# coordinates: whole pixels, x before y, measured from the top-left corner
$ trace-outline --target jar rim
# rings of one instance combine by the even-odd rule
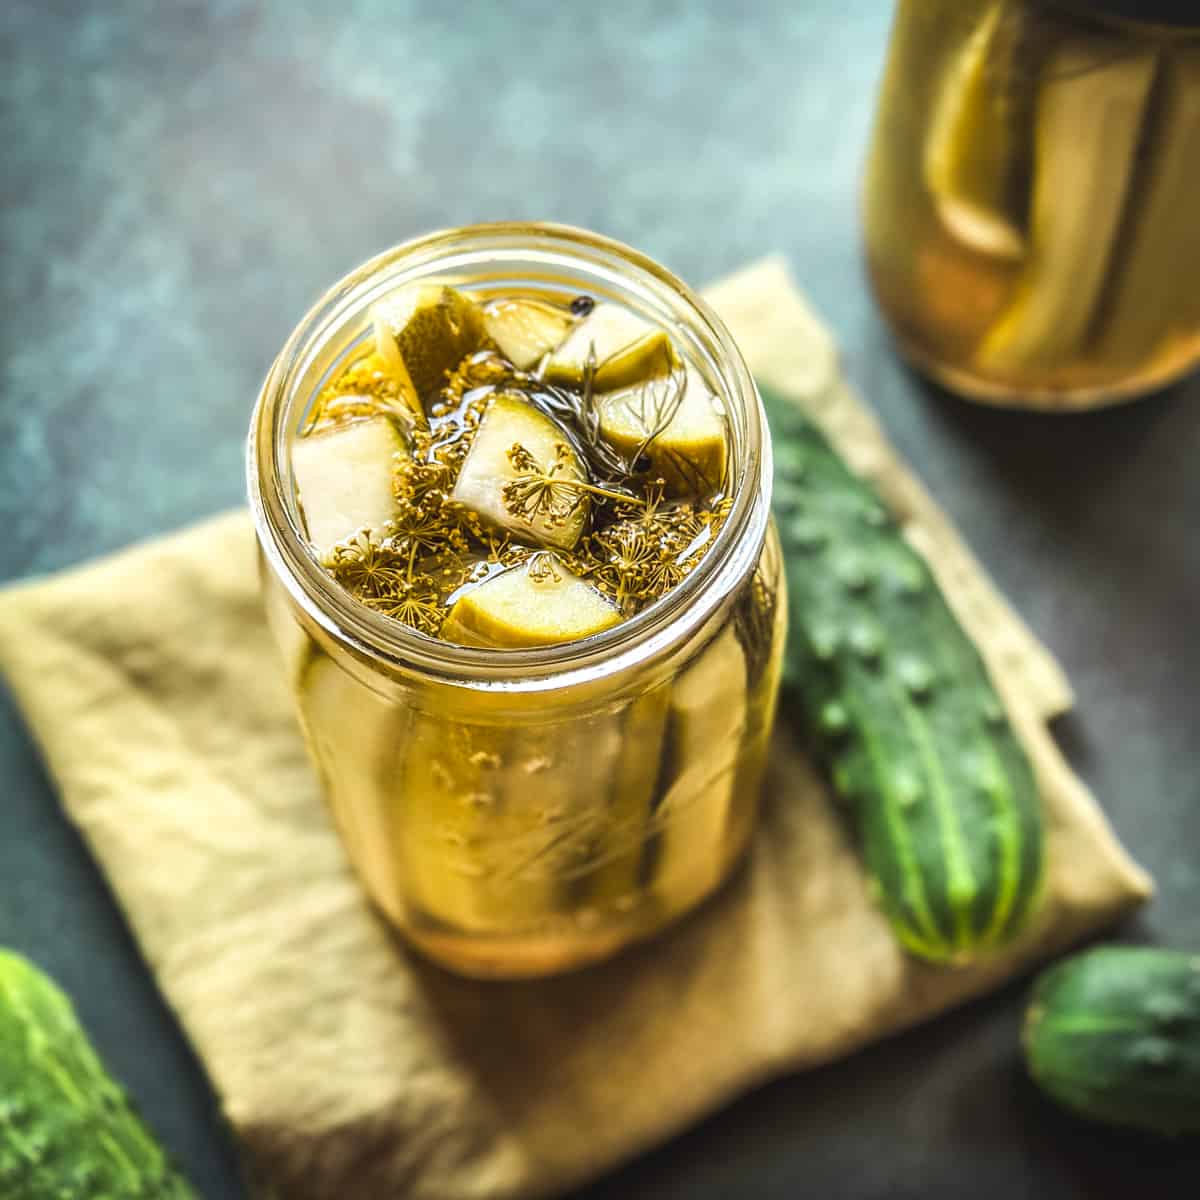
[[[772,463],[769,433],[754,381],[727,328],[710,306],[674,275],[643,254],[615,240],[571,226],[548,223],[495,222],[442,230],[401,243],[368,260],[329,288],[300,320],[267,373],[251,419],[246,462],[249,500],[262,553],[301,611],[322,631],[358,659],[395,674],[505,692],[554,690],[612,675],[666,654],[704,625],[753,571],[765,538],[770,504]],[[322,348],[382,294],[448,266],[503,263],[508,259],[591,273],[670,311],[705,348],[728,416],[739,422],[734,432],[732,509],[712,545],[684,580],[643,612],[591,637],[549,646],[501,650],[463,646],[421,634],[362,605],[321,568],[300,525],[291,479],[288,432],[300,386]]]

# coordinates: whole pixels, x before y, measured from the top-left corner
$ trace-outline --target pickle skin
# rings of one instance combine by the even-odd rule
[[[1036,776],[975,645],[957,622],[924,560],[915,552],[871,488],[850,470],[814,424],[787,399],[760,387],[775,446],[775,495],[787,580],[790,626],[784,683],[794,712],[856,828],[870,885],[899,942],[911,953],[933,963],[955,966],[985,958],[1013,941],[1030,923],[1044,894],[1045,828]]]
[[[1132,371],[1145,369],[1158,347],[1176,332],[1181,343],[1190,337],[1193,348],[1200,337],[1200,243],[1195,214],[1185,210],[1186,200],[1200,198],[1200,48],[1180,46],[1164,50],[1152,149],[1131,191],[1127,234],[1116,247],[1110,281],[1111,300],[1106,304],[1102,328],[1098,332],[1094,352],[1099,362]]]
[[[375,304],[372,315],[376,351],[398,383],[408,403],[418,415],[423,415],[446,381],[447,374],[467,356],[483,347],[487,339],[482,315],[476,303],[444,284],[410,284]]]

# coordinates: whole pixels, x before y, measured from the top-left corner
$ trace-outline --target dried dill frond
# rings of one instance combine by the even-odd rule
[[[544,472],[537,460],[525,446],[518,443],[508,449],[507,457],[517,477],[503,486],[502,496],[506,511],[515,518],[531,522],[539,519],[549,526],[562,526],[577,513],[588,497],[588,485],[566,473],[573,468],[574,456],[569,447],[562,443],[556,444],[554,461]]]
[[[648,380],[621,393],[622,401],[641,432],[640,442],[631,454],[625,455],[603,435],[599,408],[594,391],[595,355],[593,345],[585,361],[582,384],[579,390],[540,382],[527,391],[529,401],[565,426],[580,455],[588,465],[592,478],[614,489],[633,488],[645,483],[643,476],[646,466],[648,449],[674,419],[684,398],[686,375],[682,367],[673,368],[669,374]],[[697,489],[698,495],[707,489]]]
[[[362,598],[369,607],[430,636],[438,636],[445,614],[436,580],[424,573],[399,580],[385,593]]]
[[[537,552],[527,545],[513,541],[509,534],[488,530],[486,536],[485,562],[489,564],[507,567],[518,565]]]
[[[466,551],[466,544],[456,515],[447,511],[447,497],[441,491],[429,491],[417,501],[408,496],[398,497],[396,516],[384,527],[385,536],[396,545],[414,549],[416,553],[437,553],[449,549]]]
[[[394,463],[393,492],[399,502],[419,501],[433,491],[449,491],[453,486],[456,473],[454,464],[444,455],[436,453],[433,437],[428,430],[417,430],[410,439],[410,454],[398,455]]]
[[[322,564],[338,583],[360,598],[383,594],[407,573],[406,557],[393,546],[363,530],[331,548],[322,560]]]
[[[653,596],[653,589],[649,579],[660,558],[660,549],[647,533],[627,525],[617,524],[589,538],[587,561],[591,559],[589,574],[593,583],[613,598],[623,613],[630,614]]]
[[[385,415],[400,425],[402,432],[408,434],[417,426],[418,419],[403,395],[399,381],[389,372],[383,360],[373,351],[356,358],[322,388],[318,394],[303,430],[306,435],[318,429],[358,418]]]
[[[720,528],[725,517],[715,512],[699,512],[690,504],[663,506],[660,491],[652,492],[640,511],[618,520],[584,540],[574,556],[581,564],[580,573],[588,576],[629,615],[666,594],[694,568]]]
[[[450,374],[437,402],[432,406],[431,415],[435,418],[444,418],[461,409],[465,401],[473,399],[470,394],[481,389],[496,389],[512,385],[521,386],[529,383],[529,377],[515,368],[497,352],[492,350],[484,350],[465,357]]]
[[[517,442],[507,451],[507,458],[518,476],[503,486],[501,494],[506,509],[513,517],[527,521],[540,520],[551,526],[561,526],[573,517],[590,496],[602,497],[618,505],[636,505],[641,503],[636,496],[589,483],[566,473],[573,468],[575,456],[570,447],[563,443],[556,444],[554,462],[544,471],[538,461],[525,446]]]
[[[562,577],[553,555],[544,551],[538,551],[530,557],[527,571],[529,579],[536,583],[560,582]]]
[[[665,376],[648,380],[633,391],[624,403],[645,433],[633,457],[635,464],[645,455],[651,445],[665,430],[676,416],[683,401],[686,387],[686,375],[682,365],[677,365]]]

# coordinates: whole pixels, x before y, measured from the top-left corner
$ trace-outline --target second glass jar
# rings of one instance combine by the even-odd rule
[[[1172,0],[899,0],[863,193],[866,251],[874,291],[904,353],[921,368],[967,397],[1008,405],[1047,408],[1085,408],[1129,398],[1161,386],[1200,364],[1200,292],[1194,282],[1200,267],[1200,17],[1192,4]]]

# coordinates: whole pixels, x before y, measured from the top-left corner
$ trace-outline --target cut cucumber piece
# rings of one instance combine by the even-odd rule
[[[503,298],[487,302],[482,309],[485,330],[502,355],[521,371],[531,368],[546,354],[561,344],[575,323],[575,319],[565,310],[540,300]]]
[[[378,530],[396,514],[396,503],[392,485],[394,456],[406,452],[402,437],[393,422],[384,416],[340,425],[296,440],[292,449],[292,465],[309,540],[322,557],[337,543],[364,529]]]
[[[548,382],[579,388],[583,385],[589,353],[595,353],[596,370],[593,386],[595,391],[613,390],[670,370],[674,353],[665,334],[629,311],[615,304],[598,304],[547,360],[543,374]]]
[[[526,516],[511,512],[503,489],[522,475],[509,456],[515,446],[523,447],[532,457],[539,473],[554,471],[554,479],[566,485],[588,482],[586,470],[562,429],[550,418],[521,398],[500,394],[485,412],[452,492],[453,498],[496,527],[551,547],[568,550],[580,539],[588,513],[587,495],[578,493],[546,497],[552,507],[569,506],[573,499],[580,501],[561,519],[542,508]]]
[[[725,844],[748,714],[746,662],[732,624],[714,639],[674,684],[667,721],[666,743],[673,780],[657,811],[658,847],[653,877],[655,889],[681,903],[710,889],[720,877],[725,866]]]
[[[697,370],[689,364],[686,369],[684,395],[669,423],[653,440],[646,450],[652,464],[650,470],[664,478],[670,494],[698,498],[710,495],[721,487],[726,468],[727,448],[725,422],[717,407],[718,402]],[[658,399],[669,383],[664,379],[603,396],[598,403],[601,434],[628,459],[635,456],[651,432]]]
[[[639,339],[598,364],[593,383],[593,389],[597,394],[609,392],[644,382],[663,378],[679,365],[679,358],[668,336],[662,332],[655,332]]]
[[[486,337],[483,317],[477,305],[451,287],[435,284],[412,284],[378,302],[372,311],[376,351],[399,382],[403,393],[416,412],[422,413],[444,385],[447,374],[467,356],[483,347]]]
[[[573,641],[603,631],[620,621],[620,613],[603,594],[572,573],[554,556],[544,552],[519,565],[503,571],[459,596],[442,628],[442,638],[464,644],[508,648],[532,647]]]

